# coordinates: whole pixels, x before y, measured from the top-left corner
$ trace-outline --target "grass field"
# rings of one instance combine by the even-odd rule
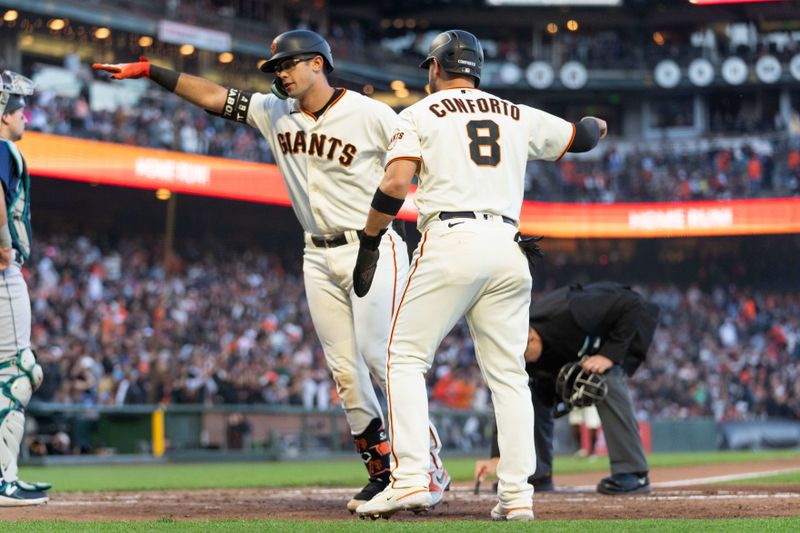
[[[219,488],[275,487],[302,486],[358,486],[363,484],[363,467],[355,460],[335,461],[218,463],[45,467],[22,467],[20,477],[27,480],[43,480],[52,482],[56,491],[100,491]],[[798,458],[800,451],[771,451],[767,452],[723,452],[652,454],[649,458],[652,467],[686,466],[708,464],[754,462],[767,459]],[[556,458],[554,468],[557,473],[608,472],[608,461],[603,457],[594,462],[567,456]],[[475,458],[445,458],[447,467],[455,481],[467,481],[473,478]],[[761,482],[774,483],[795,483],[800,481],[795,473],[771,477]]]
[[[800,530],[800,518],[771,518],[765,519],[712,520],[608,520],[542,521],[531,523],[496,523],[481,521],[401,522],[382,521],[314,522],[255,520],[238,520],[182,522],[167,519],[147,522],[40,522],[15,522],[6,524],[18,532],[53,533],[81,531],[86,533],[103,532],[146,532],[157,531],[203,533],[207,532],[248,533],[255,531],[290,531],[294,533],[342,532],[347,533],[373,532],[410,533],[422,532],[431,533],[441,533],[457,531],[461,533],[483,533],[529,531],[543,532],[586,531],[597,533],[641,532],[646,531],[706,532],[731,531],[748,533],[791,532]]]

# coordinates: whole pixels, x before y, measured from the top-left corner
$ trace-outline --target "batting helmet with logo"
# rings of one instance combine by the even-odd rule
[[[446,72],[469,75],[474,77],[476,81],[475,86],[479,85],[484,58],[482,47],[479,40],[473,34],[463,30],[449,30],[439,34],[432,42],[426,59],[420,64],[420,68],[427,68],[430,62],[435,58]]]
[[[330,46],[322,36],[315,32],[307,30],[292,30],[279,35],[271,42],[271,52],[272,56],[260,67],[263,72],[274,72],[276,66],[285,59],[300,55],[309,54],[313,54],[322,56],[325,62],[326,71],[330,72],[334,70],[332,55]]]

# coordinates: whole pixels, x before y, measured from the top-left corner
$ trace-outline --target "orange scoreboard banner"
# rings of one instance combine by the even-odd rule
[[[275,165],[204,156],[37,133],[27,132],[18,144],[27,162],[31,174],[37,176],[82,181],[101,184],[150,189],[167,189],[176,192],[290,206],[290,200],[280,173]]]
[[[255,163],[37,133],[28,131],[19,145],[27,161],[31,175],[119,186],[152,189],[165,188],[176,192],[290,206],[290,200],[279,171],[274,164]],[[653,203],[584,204],[524,201],[521,214],[520,227],[523,233],[543,235],[556,238],[635,238],[800,233],[800,198],[767,198],[765,199]],[[416,220],[412,191],[401,212],[402,219]]]

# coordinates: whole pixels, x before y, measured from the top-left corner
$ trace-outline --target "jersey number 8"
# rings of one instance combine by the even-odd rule
[[[501,148],[497,141],[500,135],[499,127],[494,121],[488,120],[474,120],[467,123],[467,133],[470,140],[469,148],[471,160],[480,166],[497,166],[501,159]]]

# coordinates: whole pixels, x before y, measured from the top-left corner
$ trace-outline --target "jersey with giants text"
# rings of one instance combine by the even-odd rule
[[[383,175],[386,148],[393,130],[397,127],[397,116],[391,108],[384,104],[352,91],[344,91],[337,100],[331,103],[319,118],[301,108],[296,99],[282,100],[271,94],[256,93],[252,95],[247,113],[247,123],[259,129],[269,143],[289,193],[294,211],[305,231],[317,235],[329,235],[348,230],[360,229],[364,226],[372,198]]]

